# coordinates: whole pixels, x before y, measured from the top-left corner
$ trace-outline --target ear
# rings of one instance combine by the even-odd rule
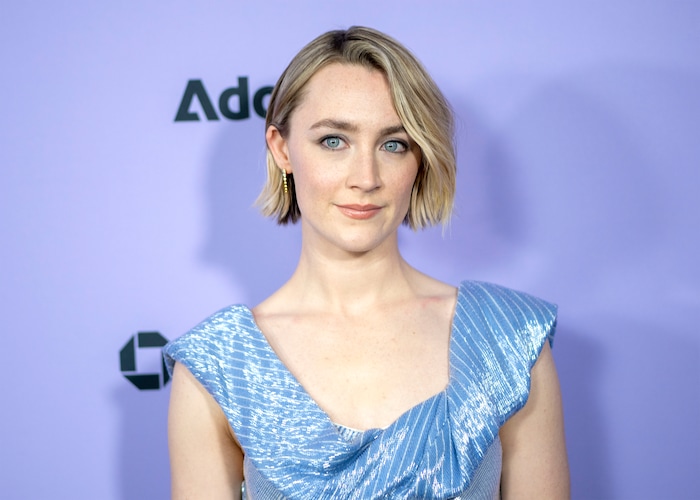
[[[266,140],[268,148],[273,156],[278,167],[284,170],[288,174],[292,173],[291,163],[290,162],[287,141],[280,132],[274,125],[270,125],[266,132]]]

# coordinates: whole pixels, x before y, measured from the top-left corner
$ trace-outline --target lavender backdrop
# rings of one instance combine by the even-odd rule
[[[464,278],[490,280],[537,294],[561,305],[555,353],[563,388],[574,499],[700,498],[700,278],[699,249],[700,3],[687,1],[553,2],[344,2],[126,2],[107,4],[76,0],[16,3],[0,8],[1,111],[0,116],[0,305],[2,316],[2,410],[0,414],[0,491],[4,498],[152,499],[169,497],[166,428],[168,389],[140,391],[121,374],[119,352],[138,331],[156,331],[172,339],[215,310],[232,302],[256,303],[278,286],[294,267],[299,241],[298,228],[277,228],[250,208],[263,180],[263,121],[251,110],[249,119],[228,120],[218,110],[219,94],[248,77],[250,101],[255,91],[273,83],[297,49],[324,30],[356,24],[374,25],[401,40],[421,58],[453,104],[459,119],[459,198],[453,224],[444,239],[438,230],[400,234],[406,257],[418,267],[453,284]],[[201,121],[173,122],[188,80],[201,79],[221,119],[210,122],[197,103],[191,107]],[[158,372],[158,348],[136,350],[137,372]]]

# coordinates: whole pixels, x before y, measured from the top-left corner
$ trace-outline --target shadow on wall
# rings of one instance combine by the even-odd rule
[[[614,498],[611,492],[612,484],[611,475],[610,444],[602,410],[601,396],[598,390],[604,377],[604,365],[609,361],[603,358],[604,349],[583,332],[578,332],[571,326],[565,324],[557,329],[554,345],[554,354],[560,380],[565,417],[565,424],[572,490],[572,498],[589,499],[603,499]]]
[[[659,284],[671,287],[693,282],[700,283],[700,267],[694,265],[700,249],[700,237],[689,235],[688,229],[696,222],[696,190],[700,183],[696,134],[700,109],[699,79],[690,75],[670,73],[660,68],[601,67],[540,87],[502,129],[502,137],[507,138],[510,158],[519,177],[529,221],[525,243],[547,263],[539,277],[550,284],[559,283],[558,296],[587,301],[602,299],[602,307],[618,308],[625,303],[641,311],[658,303]]]
[[[223,270],[236,287],[246,294],[241,300],[252,307],[268,296],[283,284],[291,275],[297,263],[300,246],[299,228],[294,226],[278,226],[274,220],[265,218],[253,205],[262,188],[266,176],[264,130],[264,121],[254,117],[251,122],[226,124],[216,141],[210,156],[205,189],[205,197],[207,205],[207,238],[203,246],[201,255],[205,262]]]
[[[550,292],[569,322],[562,322],[557,357],[563,378],[574,498],[689,498],[700,486],[692,469],[700,466],[699,433],[693,422],[700,418],[697,367],[700,342],[691,310],[700,306],[700,267],[696,266],[700,237],[687,234],[694,221],[692,185],[698,186],[696,139],[700,106],[697,77],[656,68],[602,67],[539,87],[498,134],[524,197],[527,225],[517,261],[524,268],[511,270],[518,281]],[[568,329],[581,335],[573,337],[577,350],[569,349]]]
[[[119,498],[124,500],[143,499],[161,499],[170,498],[170,477],[167,438],[167,416],[168,400],[170,392],[169,387],[159,390],[140,391],[125,380],[121,380],[119,385],[114,389],[113,398],[121,416],[118,449],[119,471],[117,475]]]
[[[456,115],[458,166],[455,206],[450,223],[446,228],[440,226],[415,232],[403,227],[400,233],[400,243],[404,257],[415,266],[425,272],[449,283],[456,284],[463,279],[491,279],[513,259],[522,242],[527,225],[526,212],[522,210],[523,196],[513,162],[509,161],[496,136],[476,110],[467,103],[453,98],[452,105]]]
[[[572,497],[584,499],[621,499],[696,498],[700,487],[700,477],[695,473],[700,467],[700,431],[696,423],[700,420],[700,394],[697,383],[700,378],[700,347],[697,341],[676,333],[689,318],[679,317],[644,318],[641,312],[634,317],[622,311],[591,311],[576,321],[576,331],[570,338],[563,329],[560,343],[555,349],[556,360],[561,376],[572,477]],[[594,331],[609,339],[596,348],[589,340]]]

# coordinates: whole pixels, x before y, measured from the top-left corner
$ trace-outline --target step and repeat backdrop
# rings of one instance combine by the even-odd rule
[[[574,499],[700,498],[700,208],[697,200],[700,189],[700,4],[694,2],[634,1],[566,3],[540,0],[525,3],[376,1],[236,2],[232,1],[99,3],[76,0],[9,4],[0,9],[0,237],[1,380],[3,385],[0,418],[0,497],[11,499],[156,499],[170,496],[166,428],[169,381],[160,357],[161,347],[219,308],[234,303],[256,304],[284,282],[295,266],[300,244],[299,227],[278,227],[251,207],[264,181],[264,115],[272,86],[294,53],[322,31],[359,24],[373,26],[401,40],[422,60],[453,105],[458,121],[459,186],[455,214],[449,230],[401,231],[403,255],[419,269],[454,284],[465,278],[493,281],[558,302],[561,317],[554,352],[561,376]]]

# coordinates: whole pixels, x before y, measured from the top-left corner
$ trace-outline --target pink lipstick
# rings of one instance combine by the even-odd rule
[[[348,204],[346,205],[336,205],[343,214],[350,218],[358,220],[364,220],[372,218],[380,211],[382,207],[376,205],[366,204],[368,205],[352,204]]]

